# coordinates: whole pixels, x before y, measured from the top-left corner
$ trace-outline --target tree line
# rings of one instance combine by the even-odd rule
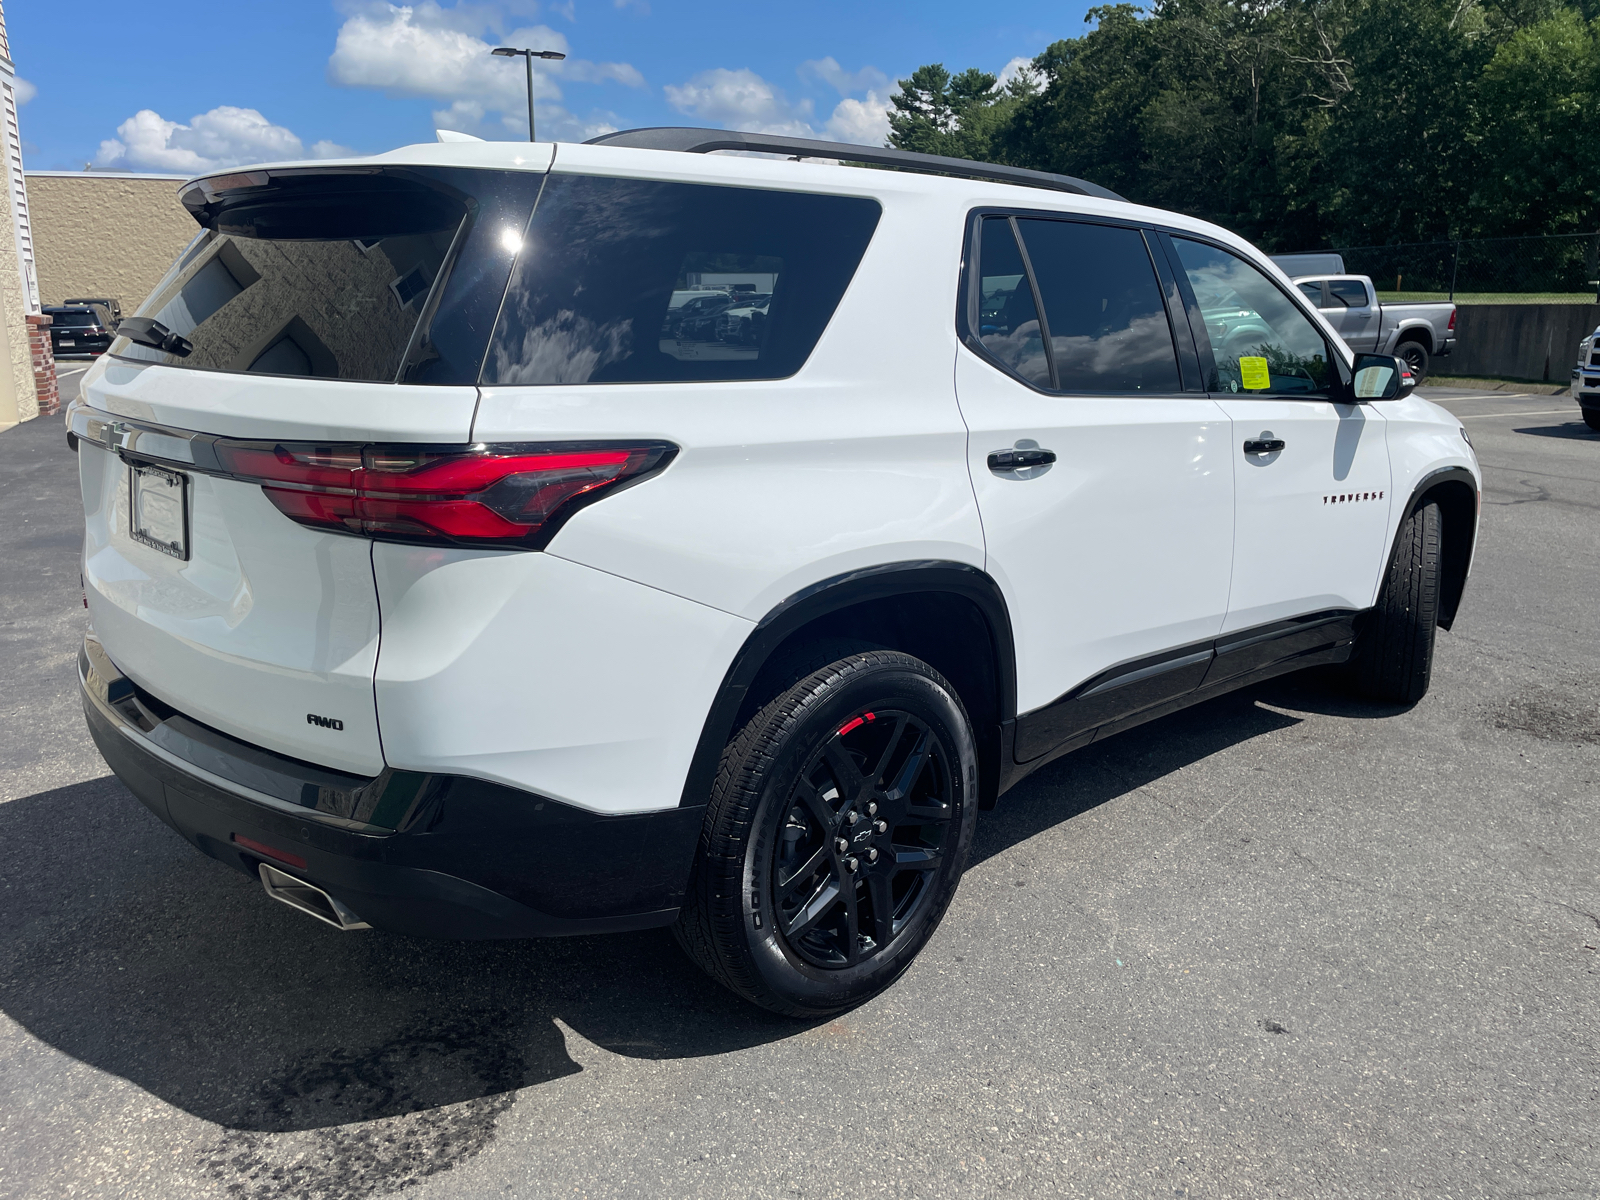
[[[940,64],[925,65],[901,82],[890,115],[891,146],[1082,176],[1133,200],[1210,219],[1275,250],[1595,230],[1600,173],[1593,167],[1600,131],[1600,0],[1156,0],[1147,11],[1127,3],[1091,8],[1087,34],[1053,43],[1008,84],[974,67],[953,75]]]

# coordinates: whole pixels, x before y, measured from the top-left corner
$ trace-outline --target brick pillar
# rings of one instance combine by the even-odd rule
[[[31,314],[26,317],[29,334],[30,355],[35,382],[39,416],[54,416],[61,412],[56,368],[49,328],[53,320],[49,315]]]

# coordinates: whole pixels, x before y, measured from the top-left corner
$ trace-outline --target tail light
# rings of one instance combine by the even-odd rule
[[[214,445],[220,467],[235,478],[260,483],[267,498],[287,517],[307,527],[386,540],[541,549],[573,512],[600,497],[662,470],[678,448],[661,442],[451,447],[328,445],[218,440]]]
[[[1455,307],[1453,307],[1447,323],[1447,331],[1455,331],[1456,315],[1456,311]]]

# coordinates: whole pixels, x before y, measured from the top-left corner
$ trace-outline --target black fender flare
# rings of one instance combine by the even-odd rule
[[[704,806],[711,792],[722,751],[735,731],[733,726],[750,688],[774,652],[797,631],[820,618],[865,602],[935,592],[956,596],[974,603],[988,625],[997,676],[995,680],[1001,728],[1015,720],[1017,697],[1014,642],[1009,611],[998,584],[986,572],[968,564],[943,560],[915,560],[884,564],[843,573],[811,584],[781,601],[759,621],[731,662],[709,710],[686,777],[679,807]]]

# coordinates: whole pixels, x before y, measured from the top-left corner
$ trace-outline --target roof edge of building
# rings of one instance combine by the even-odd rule
[[[78,178],[156,180],[179,182],[187,181],[191,176],[175,174],[111,171],[31,170],[26,168],[23,173],[25,178],[41,177],[62,178]]]

